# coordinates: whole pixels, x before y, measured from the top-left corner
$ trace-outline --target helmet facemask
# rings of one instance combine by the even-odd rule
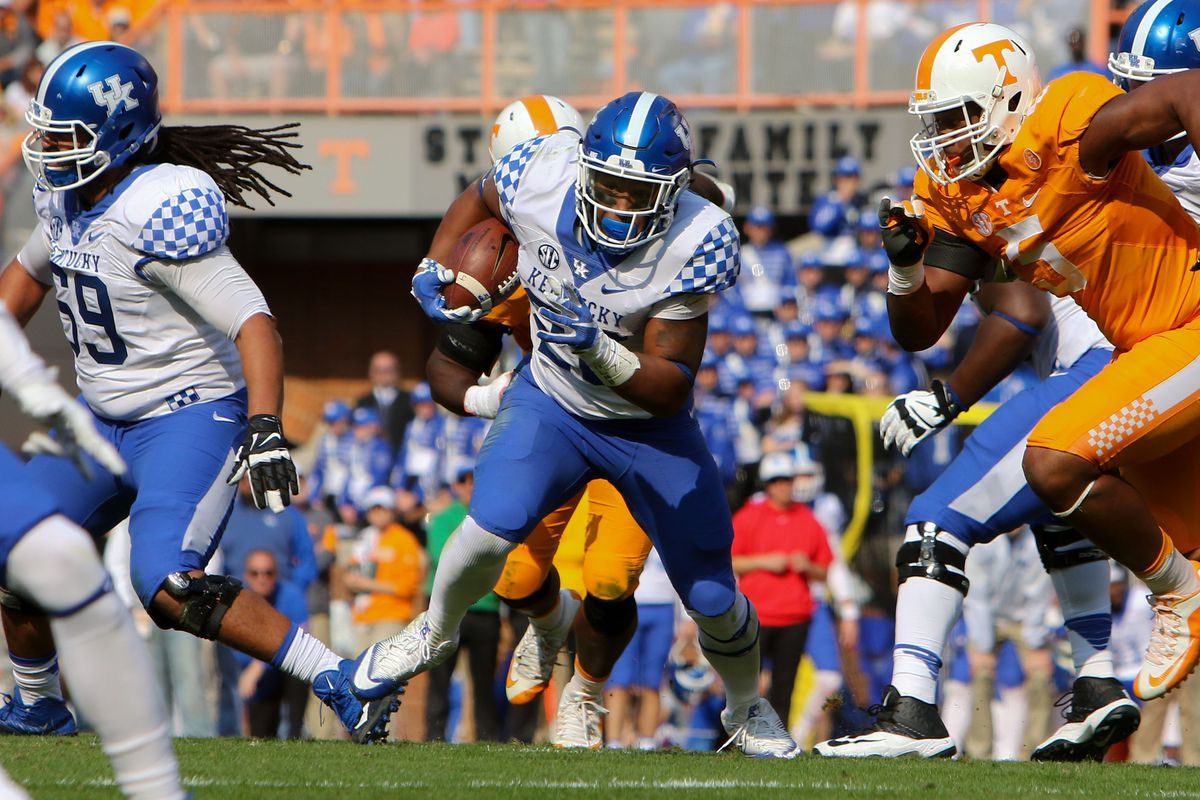
[[[1002,121],[1009,116],[1006,109],[998,115],[1000,98],[975,98],[967,96],[944,101],[920,101],[914,96],[909,105],[909,112],[919,117],[923,126],[921,131],[910,140],[911,149],[918,163],[931,179],[942,186],[981,174],[1013,137],[1002,128]]]
[[[691,167],[686,167],[671,175],[662,175],[644,170],[639,161],[612,156],[607,162],[589,155],[581,145],[577,178],[577,214],[587,235],[604,249],[616,252],[626,252],[662,236],[668,230],[673,219],[679,194],[690,180]]]
[[[94,179],[111,164],[109,153],[96,149],[100,134],[81,120],[54,120],[50,109],[32,99],[25,115],[26,122],[34,129],[22,141],[22,153],[26,164],[39,185],[56,192],[79,187]]]

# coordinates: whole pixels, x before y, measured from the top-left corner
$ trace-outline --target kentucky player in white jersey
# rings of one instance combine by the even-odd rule
[[[458,626],[468,606],[495,585],[505,559],[541,519],[597,476],[613,482],[658,550],[673,585],[699,626],[707,657],[724,679],[728,701],[723,720],[733,745],[753,756],[791,756],[796,747],[768,703],[758,696],[758,623],[752,606],[736,589],[731,564],[732,524],[715,463],[689,410],[693,379],[705,346],[709,297],[735,281],[738,265],[738,235],[728,214],[689,191],[693,162],[688,124],[671,101],[655,94],[634,92],[602,107],[580,138],[568,131],[515,146],[477,185],[469,188],[452,204],[414,281],[414,292],[428,313],[440,321],[469,321],[476,316],[466,309],[447,310],[437,289],[452,277],[441,262],[468,228],[492,216],[507,221],[520,245],[519,275],[531,301],[534,347],[529,361],[512,379],[479,457],[470,514],[441,557],[428,610],[401,633],[360,655],[354,688],[363,696],[391,693],[401,683],[443,661],[456,646]]]
[[[71,682],[73,700],[96,729],[113,764],[117,785],[128,798],[184,798],[177,762],[171,748],[166,710],[156,688],[152,662],[124,606],[118,599],[88,535],[61,514],[60,505],[46,488],[32,483],[16,456],[0,445],[0,573],[8,590],[44,610],[63,655],[62,667]],[[113,474],[125,473],[125,465],[115,448],[96,431],[92,415],[57,386],[54,373],[32,351],[13,318],[0,303],[0,386],[31,416],[58,429],[57,441],[37,440],[81,464],[85,452],[91,463]],[[0,798],[27,797],[5,781],[0,781]]]
[[[268,199],[271,185],[253,166],[262,162],[296,172],[303,168],[288,151],[287,133],[222,126],[175,128],[161,126],[155,71],[136,50],[110,42],[89,42],[66,50],[48,66],[26,116],[33,129],[22,148],[37,183],[33,198],[40,224],[0,279],[0,299],[25,323],[51,290],[73,351],[79,386],[102,434],[130,465],[123,477],[95,465],[89,478],[61,458],[35,457],[24,473],[55,496],[65,515],[98,537],[128,515],[131,539],[131,576],[140,600],[158,625],[221,641],[305,680],[359,740],[380,737],[390,700],[365,704],[355,697],[335,654],[234,579],[203,573],[230,515],[237,481],[247,474],[257,506],[281,511],[298,487],[281,428],[282,346],[263,295],[228,250],[226,200],[244,204],[243,192],[253,191]],[[38,612],[8,604],[3,611],[19,691],[0,713],[0,728],[13,732],[62,732],[72,724],[62,702],[49,630]]]
[[[904,456],[973,404],[1029,354],[1042,382],[1012,397],[974,431],[961,452],[932,485],[913,501],[905,519],[905,541],[896,555],[900,581],[892,686],[886,689],[876,723],[864,733],[819,742],[814,751],[823,756],[951,756],[957,749],[934,705],[942,655],[970,585],[964,570],[969,549],[1027,523],[1032,525],[1045,569],[1049,572],[1063,612],[1077,677],[1064,724],[1032,752],[1035,760],[1100,759],[1109,746],[1134,732],[1141,714],[1114,674],[1108,645],[1111,629],[1106,556],[1072,529],[1062,527],[1028,486],[1020,464],[1027,436],[1042,416],[1111,361],[1112,347],[1072,298],[1051,298],[1023,283],[984,283],[974,297],[986,315],[967,355],[945,382],[934,380],[932,388],[903,394],[891,403],[880,425],[885,447],[894,443]],[[955,269],[988,257],[967,243],[946,244],[945,262]],[[886,222],[890,200],[881,207],[881,225]],[[897,242],[884,227],[885,248]]]

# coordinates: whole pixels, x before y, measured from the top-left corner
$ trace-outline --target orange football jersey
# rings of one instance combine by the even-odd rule
[[[1088,175],[1079,162],[1078,142],[1099,108],[1122,91],[1100,75],[1074,72],[1050,83],[1042,92],[1011,144],[997,159],[1007,178],[997,190],[970,179],[940,187],[921,172],[914,189],[925,204],[927,217],[934,226],[968,240],[1005,263],[1018,277],[1059,296],[1071,294],[1117,348],[1124,350],[1151,335],[1179,327],[1200,315],[1200,272],[1192,271],[1200,254],[1200,230],[1138,152],[1125,153],[1104,179]]]
[[[484,321],[490,322],[507,328],[524,353],[528,353],[531,348],[530,317],[530,305],[523,286],[519,285],[513,293],[483,317]]]

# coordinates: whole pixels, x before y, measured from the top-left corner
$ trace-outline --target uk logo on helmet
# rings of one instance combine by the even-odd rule
[[[125,109],[130,110],[139,106],[139,102],[130,95],[134,84],[130,82],[122,83],[117,73],[108,77],[103,81],[97,81],[88,85],[88,89],[97,105],[106,107],[110,115],[116,111],[119,103],[123,100]],[[106,83],[109,89],[103,88]]]

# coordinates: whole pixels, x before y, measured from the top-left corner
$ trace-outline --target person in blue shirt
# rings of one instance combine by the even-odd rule
[[[364,505],[367,492],[375,486],[386,483],[393,464],[393,451],[381,434],[380,412],[368,406],[360,406],[352,411],[352,438],[348,452],[348,476],[345,488],[337,500],[339,514],[345,524],[355,524],[366,509]]]
[[[736,433],[736,424],[733,418],[733,403],[717,393],[718,376],[716,359],[706,355],[697,373],[694,394],[694,413],[709,448],[718,466],[722,483],[728,491],[736,479],[737,462],[734,444]]]
[[[810,229],[828,239],[854,234],[859,220],[859,209],[865,204],[865,198],[860,191],[860,167],[858,161],[850,156],[844,156],[836,162],[833,172],[833,189],[815,200],[808,219]]]
[[[846,309],[823,294],[814,305],[813,315],[815,335],[810,338],[813,356],[817,361],[826,362],[853,357],[853,350],[847,341],[842,338],[842,328],[849,315]]]
[[[1046,79],[1047,83],[1072,72],[1089,72],[1109,77],[1108,71],[1101,65],[1090,60],[1086,55],[1087,47],[1086,35],[1082,27],[1074,27],[1068,32],[1066,41],[1070,52],[1069,60],[1057,66],[1050,71]]]
[[[767,317],[771,315],[781,289],[794,292],[796,284],[795,270],[791,256],[785,244],[774,237],[775,214],[766,206],[757,206],[750,211],[743,224],[743,243],[741,249],[741,272],[734,288],[744,308],[754,315]]]
[[[296,507],[289,506],[280,514],[256,508],[246,478],[239,486],[239,496],[232,509],[220,547],[226,566],[226,574],[242,579],[241,568],[249,554],[256,550],[266,550],[276,558],[279,578],[297,587],[301,592],[306,591],[318,573],[313,541],[303,514]]]
[[[395,488],[407,490],[414,493],[425,502],[432,499],[442,484],[442,462],[445,457],[446,439],[446,417],[438,411],[428,384],[423,382],[415,387],[411,394],[413,417],[406,430],[396,462],[391,485]]]
[[[308,483],[309,494],[315,503],[332,504],[344,490],[349,476],[349,453],[353,439],[350,431],[351,419],[351,409],[344,401],[331,400],[323,407],[322,420],[327,427],[317,442],[317,452]]]

